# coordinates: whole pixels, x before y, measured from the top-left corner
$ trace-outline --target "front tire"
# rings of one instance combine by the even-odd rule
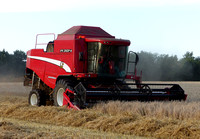
[[[69,108],[70,107],[73,107],[74,109],[74,105],[80,108],[84,108],[84,104],[85,104],[83,100],[85,100],[84,95],[78,94],[74,95],[75,91],[73,85],[68,81],[63,80],[59,80],[56,84],[56,88],[55,86],[53,95],[54,105],[57,106],[63,106],[63,99],[64,99],[63,95],[66,92],[67,93],[66,94],[69,98],[69,100],[72,104],[72,105],[68,103]],[[69,92],[67,91],[67,92],[65,91],[67,90],[67,89],[71,90]],[[83,88],[78,88],[81,89]]]
[[[66,90],[67,86],[66,82],[63,80],[59,80],[57,83],[55,88],[54,89],[53,98],[55,107],[56,106],[63,106],[63,94]]]

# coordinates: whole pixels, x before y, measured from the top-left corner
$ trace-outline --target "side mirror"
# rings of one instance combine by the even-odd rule
[[[134,53],[136,54],[136,58],[135,62],[136,66],[139,60],[139,58],[138,54]]]
[[[83,54],[83,52],[79,52],[79,61],[84,61]]]

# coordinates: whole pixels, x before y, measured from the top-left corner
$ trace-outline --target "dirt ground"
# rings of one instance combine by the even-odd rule
[[[30,88],[23,86],[23,83],[19,82],[0,82],[0,138],[200,138],[200,108],[199,110],[200,102],[200,82],[172,82],[180,84],[188,95],[188,98],[186,102],[137,102],[139,101],[131,102],[112,102],[97,104],[94,108],[82,110],[80,111],[68,110],[64,107],[58,108],[59,107],[49,106],[34,107],[28,105],[28,96]]]

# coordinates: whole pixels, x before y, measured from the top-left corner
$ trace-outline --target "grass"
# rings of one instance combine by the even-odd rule
[[[137,102],[139,101],[131,102],[125,102],[113,101],[106,103],[102,103],[98,104],[92,108],[79,111],[69,110],[63,107],[61,108],[51,106],[33,107],[28,105],[27,100],[27,94],[23,92],[25,90],[19,87],[19,85],[15,84],[18,89],[18,93],[14,94],[11,91],[7,93],[14,95],[10,96],[0,92],[0,137],[14,137],[15,134],[19,133],[18,137],[21,138],[21,136],[39,138],[37,137],[68,138],[66,137],[73,138],[88,138],[135,138],[139,136],[150,138],[200,138],[200,104],[198,91],[200,87],[200,82],[179,82],[188,95],[188,100],[185,102]],[[21,91],[23,95],[19,95]]]
[[[79,127],[80,128],[74,127],[62,126],[58,126],[51,124],[44,124],[22,120],[15,119],[9,118],[0,118],[0,138],[32,138],[30,139],[39,138],[71,138],[76,139],[83,138],[81,139],[96,138],[133,138],[133,136],[119,134],[113,133],[107,133],[96,130],[87,129]],[[141,137],[137,137],[135,138],[142,139]]]

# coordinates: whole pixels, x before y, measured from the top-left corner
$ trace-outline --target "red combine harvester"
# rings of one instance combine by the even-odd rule
[[[29,101],[30,105],[36,105],[38,106],[52,103],[56,106],[61,106],[66,105],[70,108],[78,109],[87,107],[94,103],[101,101],[114,100],[122,100],[127,101],[138,100],[142,101],[163,100],[186,100],[187,95],[185,94],[183,89],[177,84],[141,84],[141,74],[137,75],[136,65],[137,65],[139,59],[137,54],[132,51],[128,52],[128,47],[130,44],[130,40],[118,39],[98,27],[82,26],[74,26],[63,33],[58,35],[57,39],[55,39],[47,44],[46,50],[42,49],[36,49],[37,43],[37,37],[42,34],[37,35],[35,49],[29,50],[27,53],[26,74],[25,76],[24,85],[28,86],[32,86],[32,90],[29,95]],[[52,35],[51,33],[46,35]]]

